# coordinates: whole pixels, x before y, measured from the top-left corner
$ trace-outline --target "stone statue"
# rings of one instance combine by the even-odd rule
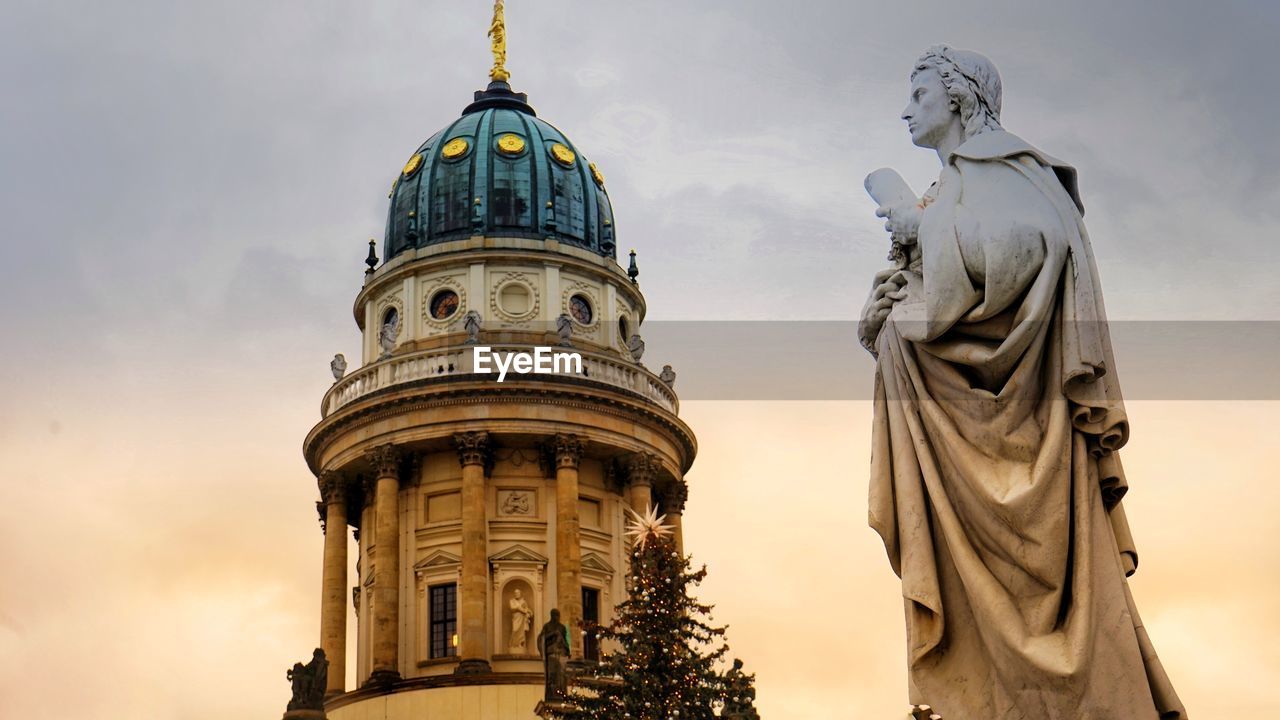
[[[559,339],[560,346],[572,346],[572,319],[568,314],[562,313],[557,317],[556,326]]]
[[[512,599],[508,602],[511,610],[511,633],[508,646],[508,653],[516,655],[524,655],[527,651],[527,636],[532,624],[533,612],[523,597],[520,589],[514,589]]]
[[[645,343],[639,334],[632,334],[627,342],[627,347],[634,361],[639,363],[644,353],[645,347]]]
[[[674,383],[676,379],[676,374],[671,365],[663,365],[663,367],[658,379],[669,387],[674,388]]]
[[[348,366],[343,353],[337,353],[334,357],[330,365],[335,382],[340,381],[344,376]]]
[[[1074,170],[1000,127],[1001,80],[990,60],[975,53],[940,46],[929,49],[913,66],[909,101],[902,115],[915,145],[936,150],[943,167],[939,179],[923,197],[878,208],[901,256],[895,266],[877,274],[859,326],[859,340],[877,357],[869,506],[870,524],[881,535],[906,602],[910,702],[961,718],[1118,718],[1150,720],[1187,717],[1139,620],[1126,580],[1138,562],[1121,501],[1127,486],[1117,452],[1127,441],[1128,427]],[[883,190],[883,176],[866,184]]]
[[[543,659],[545,688],[544,699],[548,701],[564,699],[567,695],[567,665],[570,649],[568,629],[560,620],[559,609],[551,609],[550,619],[542,628],[537,639],[539,652]]]
[[[382,357],[388,357],[394,349],[399,334],[400,324],[399,313],[394,310],[388,312],[380,331],[379,336],[379,341],[382,352]]]
[[[759,715],[754,705],[755,697],[754,676],[742,672],[743,661],[735,658],[731,669],[725,673],[723,680],[726,694],[725,704],[719,717],[729,720],[760,720]]]
[[[479,312],[475,310],[470,310],[463,316],[463,325],[468,336],[466,342],[468,344],[474,344],[478,342],[479,334],[481,327],[481,316]]]
[[[292,697],[287,706],[287,711],[306,710],[323,710],[323,701],[327,686],[328,661],[323,650],[318,648],[314,651],[312,660],[305,666],[301,663],[295,663],[286,675],[292,686]]]

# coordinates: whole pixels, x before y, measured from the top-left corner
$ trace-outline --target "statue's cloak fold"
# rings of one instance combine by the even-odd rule
[[[912,702],[932,704],[950,720],[1081,718],[1142,720],[1186,717],[1142,627],[1126,583],[1138,560],[1120,501],[1128,488],[1117,452],[1127,441],[1128,426],[1111,349],[1100,287],[1072,169],[1003,130],[976,135],[951,154],[923,215],[919,233],[922,272],[908,274],[907,297],[896,305],[878,339],[869,522],[882,537],[892,566],[901,579],[906,609]]]

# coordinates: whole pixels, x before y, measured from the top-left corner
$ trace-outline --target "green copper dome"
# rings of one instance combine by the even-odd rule
[[[551,238],[617,259],[612,213],[601,175],[560,131],[535,116],[523,93],[514,93],[505,82],[492,82],[485,91],[479,91],[460,118],[424,142],[412,156],[393,186],[384,245],[384,262],[404,251],[475,235]]]

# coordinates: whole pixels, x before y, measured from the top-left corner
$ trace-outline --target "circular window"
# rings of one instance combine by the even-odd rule
[[[519,317],[528,313],[532,309],[531,297],[529,289],[521,283],[511,282],[501,288],[498,294],[498,304],[505,313],[514,317]]]
[[[437,320],[442,320],[448,318],[456,313],[460,304],[460,299],[458,295],[455,291],[446,289],[435,294],[431,299],[429,305],[429,312],[432,319]]]
[[[578,322],[583,325],[591,325],[593,320],[593,310],[589,301],[583,295],[573,295],[570,299],[569,306],[570,315]]]

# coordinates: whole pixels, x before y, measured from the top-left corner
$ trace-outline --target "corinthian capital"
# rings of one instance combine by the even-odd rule
[[[460,466],[475,465],[488,466],[491,455],[491,446],[489,433],[482,431],[457,433],[453,437],[453,441],[458,454]]]
[[[326,470],[321,472],[317,480],[322,502],[326,505],[334,503],[345,502],[347,486],[345,477],[339,472],[331,470]]]
[[[400,453],[395,446],[388,444],[369,449],[366,453],[366,459],[372,467],[377,478],[399,478],[399,471]]]
[[[637,453],[630,458],[627,464],[627,478],[629,483],[634,486],[652,486],[661,466],[658,457],[651,453]]]
[[[686,482],[682,480],[676,480],[667,486],[663,494],[665,512],[669,513],[682,514],[688,497],[688,486]]]
[[[551,442],[551,450],[555,459],[556,468],[578,468],[581,460],[585,444],[579,436],[567,434],[557,434]]]

